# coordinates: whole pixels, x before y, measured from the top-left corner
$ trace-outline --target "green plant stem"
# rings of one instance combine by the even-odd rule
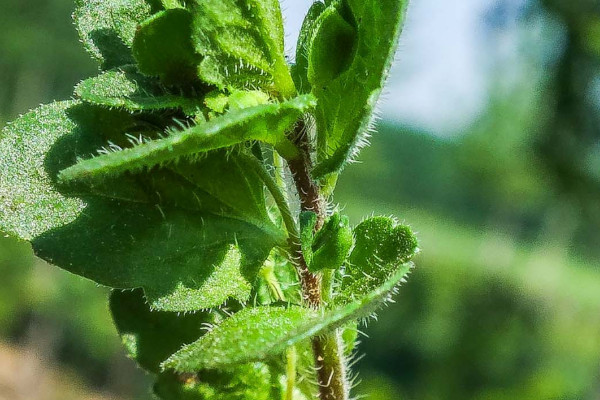
[[[349,397],[349,385],[347,381],[346,364],[344,357],[343,343],[340,336],[339,329],[322,337],[313,338],[312,345],[316,365],[319,388],[319,396],[320,400],[347,400]]]
[[[335,271],[333,270],[327,269],[322,272],[322,299],[324,304],[327,305],[331,302],[332,298],[333,285],[334,275]]]
[[[289,236],[289,240],[297,242],[299,237],[299,232],[294,218],[290,210],[288,203],[284,194],[275,180],[265,168],[262,162],[254,157],[247,156],[249,157],[245,157],[249,166],[253,168],[265,185],[273,198],[280,212],[284,224]]]
[[[349,393],[344,356],[343,345],[338,332],[336,331],[323,336],[315,337],[311,340],[317,374],[320,400],[348,400]],[[296,126],[291,138],[300,151],[300,157],[287,161],[294,180],[301,205],[301,211],[313,211],[317,216],[317,223],[315,227],[315,232],[322,228],[326,217],[326,203],[321,194],[319,186],[311,177],[312,163],[310,153],[309,133],[304,121],[299,121]],[[294,260],[302,285],[303,296],[308,306],[314,308],[322,308],[324,303],[322,289],[322,282],[320,276],[309,271],[300,244],[295,245],[296,256]],[[331,279],[325,283],[331,287]]]
[[[297,372],[296,368],[297,362],[297,351],[295,346],[292,346],[287,349],[286,356],[287,360],[286,369],[286,389],[285,400],[294,400],[294,391],[296,383],[296,378]]]

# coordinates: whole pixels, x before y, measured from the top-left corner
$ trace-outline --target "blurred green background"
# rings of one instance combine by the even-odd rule
[[[492,400],[516,399],[599,400],[600,392],[600,3],[596,0],[463,0],[446,5],[434,0],[413,0],[407,27],[371,147],[362,152],[360,162],[347,168],[335,199],[355,223],[373,212],[396,215],[420,233],[422,251],[417,268],[392,305],[380,313],[378,322],[370,322],[361,344],[356,393],[374,400],[427,400],[431,399]],[[107,311],[106,290],[34,259],[27,245],[3,237],[0,241],[0,400],[149,399],[147,378],[123,355]],[[73,0],[0,1],[0,125],[39,104],[70,97],[73,85],[98,71],[80,45],[70,18]],[[287,0],[285,4],[292,33],[309,1]],[[468,58],[475,60],[472,68],[453,68],[454,63]]]

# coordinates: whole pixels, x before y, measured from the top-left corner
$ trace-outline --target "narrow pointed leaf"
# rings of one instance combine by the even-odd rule
[[[313,174],[317,179],[339,171],[356,152],[369,127],[373,112],[393,59],[404,20],[407,0],[340,0],[331,3],[328,8],[336,13],[326,11],[320,16],[323,20],[313,38],[309,52],[309,76],[312,80],[313,93],[317,96],[319,105],[315,114],[318,128],[318,162]],[[352,41],[351,29],[355,29],[356,35]]]
[[[166,109],[181,109],[189,115],[195,114],[203,105],[203,98],[192,98],[171,94],[153,78],[146,77],[137,72],[134,67],[128,66],[119,69],[108,71],[96,77],[85,80],[76,87],[75,94],[85,102],[102,106],[122,108],[131,111],[150,111]]]
[[[213,195],[173,171],[157,171],[150,175],[140,174],[107,181],[94,188],[68,187],[56,186],[56,175],[60,169],[73,164],[79,155],[91,151],[106,139],[96,136],[100,125],[110,129],[110,119],[95,119],[90,108],[70,101],[41,107],[9,125],[4,131],[0,145],[2,173],[0,177],[0,229],[31,242],[35,253],[40,257],[60,267],[105,285],[120,288],[143,287],[152,307],[166,310],[183,311],[216,307],[232,297],[244,302],[249,297],[252,283],[273,246],[286,239],[269,220],[261,219],[266,210],[255,213],[251,223],[242,217],[246,213],[253,214],[250,208],[236,210],[236,204],[227,205],[219,202],[219,188],[207,188]],[[222,185],[239,187],[239,201],[261,205],[256,200],[261,195],[224,180]],[[260,184],[247,182],[255,190],[263,190]],[[221,210],[224,215],[238,215],[234,218],[217,215]],[[78,197],[71,197],[76,188]],[[120,193],[117,201],[114,193]]]
[[[312,96],[303,96],[284,103],[263,105],[230,112],[210,121],[179,132],[175,132],[165,138],[141,144],[132,148],[85,160],[61,172],[60,177],[61,181],[72,181],[103,178],[118,175],[128,171],[140,170],[167,162],[171,162],[187,156],[192,156],[211,150],[228,147],[251,140],[258,140],[275,145],[284,155],[291,156],[296,154],[295,146],[284,135],[294,123],[309,109],[315,105]]]
[[[273,343],[278,343],[297,327],[308,319],[312,319],[317,315],[316,311],[297,306],[282,307],[262,306],[264,307],[247,308],[237,313],[207,334],[204,339],[185,347],[180,351],[176,353],[164,363],[164,368],[176,370],[180,372],[192,372],[204,369],[226,368],[242,363],[253,361],[260,361],[273,355]]]
[[[96,0],[77,0],[74,15],[74,20],[85,48],[90,52],[92,56],[101,62],[103,69],[109,69],[134,62],[131,49],[137,26],[151,15],[151,5],[143,0],[120,0],[116,1]]]
[[[142,23],[137,30],[133,44],[133,53],[141,72],[147,75],[160,77],[166,84],[189,83],[196,79],[196,69],[200,59],[194,48],[192,41],[192,16],[188,10],[181,8],[172,8],[158,13]]]
[[[279,0],[230,0],[212,1],[194,0],[192,6],[194,17],[194,25],[197,51],[206,57],[200,67],[200,76],[207,82],[221,87],[244,88],[260,86],[270,91],[280,92],[285,98],[294,94],[295,90],[284,54],[284,35]]]
[[[265,306],[245,309],[226,320],[220,325],[194,343],[184,347],[163,363],[163,368],[184,372],[192,372],[207,368],[225,368],[242,363],[265,360],[283,354],[288,346],[345,326],[348,322],[368,316],[377,310],[391,295],[394,289],[409,272],[411,265],[405,264],[396,270],[394,274],[380,286],[363,296],[352,301],[343,303],[332,309],[317,311],[298,306],[282,307]]]

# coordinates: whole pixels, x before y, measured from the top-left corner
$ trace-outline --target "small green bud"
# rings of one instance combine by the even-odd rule
[[[309,268],[313,273],[324,269],[332,269],[337,270],[343,265],[348,255],[353,244],[353,236],[347,216],[342,216],[338,213],[334,213],[325,223],[323,227],[315,236],[312,245],[312,259],[310,263]]]
[[[312,260],[313,252],[312,248],[313,244],[314,237],[314,233],[317,222],[317,217],[316,213],[309,211],[305,211],[300,214],[300,238],[302,250],[305,259],[308,265],[310,265]]]

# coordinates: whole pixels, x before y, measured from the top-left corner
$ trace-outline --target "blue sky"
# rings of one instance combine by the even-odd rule
[[[395,64],[379,107],[382,117],[413,125],[441,135],[457,133],[468,125],[485,109],[489,70],[490,37],[486,33],[484,18],[499,2],[495,0],[456,0],[451,2],[435,0],[414,0],[410,3],[406,26],[400,42]],[[287,48],[292,51],[303,18],[312,0],[282,0],[288,35]],[[503,0],[499,3],[521,3],[525,0]],[[510,47],[510,43],[503,44]]]

